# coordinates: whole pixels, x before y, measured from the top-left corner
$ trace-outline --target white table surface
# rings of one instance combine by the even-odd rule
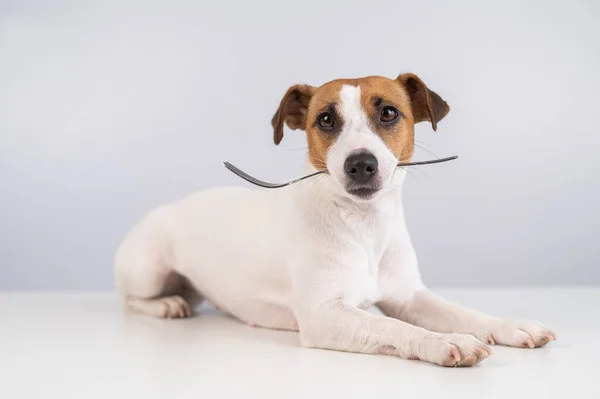
[[[600,398],[600,348],[600,288],[583,288],[527,289],[494,289],[436,290],[448,298],[497,315],[538,319],[555,330],[559,339],[540,349],[517,349],[494,346],[495,355],[475,367],[450,369],[391,357],[354,354],[302,348],[296,333],[253,328],[209,309],[188,320],[163,320],[123,312],[115,293],[30,293],[0,292],[0,398],[142,398],[217,398],[224,397],[263,398],[411,398],[415,397],[438,398]]]

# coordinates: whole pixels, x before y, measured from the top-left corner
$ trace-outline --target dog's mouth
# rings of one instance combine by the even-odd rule
[[[363,200],[368,200],[374,197],[380,189],[379,187],[369,186],[362,186],[358,187],[348,187],[346,190],[349,194]]]

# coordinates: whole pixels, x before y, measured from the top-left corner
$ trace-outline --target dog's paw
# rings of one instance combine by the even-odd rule
[[[490,344],[496,344],[522,348],[528,348],[541,347],[557,338],[555,333],[537,321],[519,320],[502,320],[492,325],[485,333],[477,334],[480,339]]]
[[[126,303],[129,309],[145,314],[163,318],[184,318],[192,316],[192,312],[186,300],[176,294],[175,296],[163,297],[150,299],[129,297]]]
[[[173,296],[160,298],[155,300],[158,302],[158,316],[165,318],[183,318],[190,317],[192,314],[188,304],[181,296],[175,295]]]
[[[478,363],[493,354],[492,350],[485,344],[472,335],[458,334],[443,334],[433,333],[426,337],[419,344],[419,354],[416,358],[446,367],[467,366],[472,366]]]

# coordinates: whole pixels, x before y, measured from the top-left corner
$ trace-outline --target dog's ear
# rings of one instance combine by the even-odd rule
[[[436,93],[428,89],[426,85],[414,74],[407,73],[398,76],[397,81],[403,86],[410,98],[412,107],[412,111],[415,123],[426,121],[430,121],[434,132],[437,128],[437,123],[446,116],[450,109],[447,103]]]
[[[282,99],[280,105],[272,119],[271,123],[274,130],[274,142],[277,146],[281,141],[283,137],[284,122],[291,130],[301,129],[306,130],[306,116],[309,103],[314,91],[313,87],[306,85],[295,85],[290,87]]]

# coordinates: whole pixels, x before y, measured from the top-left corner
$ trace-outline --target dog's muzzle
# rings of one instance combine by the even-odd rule
[[[363,151],[350,155],[346,160],[344,164],[344,169],[348,179],[347,190],[350,194],[366,200],[376,193],[379,189],[375,183],[375,177],[378,171],[378,163],[377,158],[371,153],[366,151]]]

